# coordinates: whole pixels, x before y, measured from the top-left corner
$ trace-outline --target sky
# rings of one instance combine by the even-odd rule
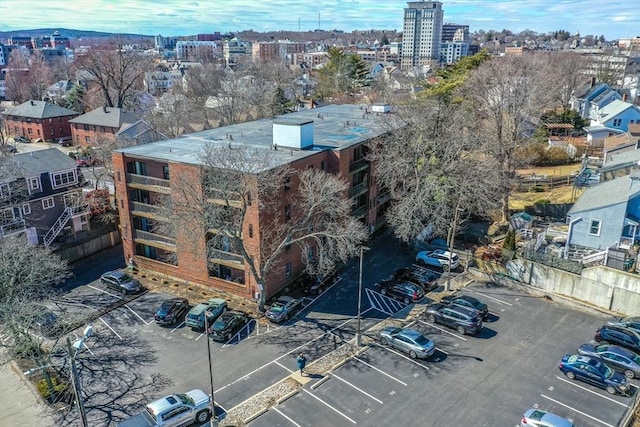
[[[219,32],[223,33],[247,30],[262,32],[283,30],[288,31],[310,31],[318,28],[328,30],[336,29],[346,31],[376,29],[402,30],[403,13],[408,2],[394,0],[173,0],[0,0],[0,31],[46,28],[62,28],[136,34],[172,36]],[[608,40],[624,37],[640,36],[640,0],[444,0],[444,22],[470,25],[470,31],[508,29],[516,33],[526,29],[541,33],[564,29],[572,34],[604,36]]]

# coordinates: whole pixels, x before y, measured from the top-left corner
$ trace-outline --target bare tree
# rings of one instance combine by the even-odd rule
[[[6,97],[14,102],[14,103],[19,104],[29,100],[30,93],[29,84],[29,79],[28,75],[29,71],[29,58],[27,53],[19,49],[17,49],[12,51],[9,57],[9,62],[11,66],[6,75],[5,81],[6,91]]]
[[[183,91],[187,98],[191,100],[200,114],[199,120],[201,120],[205,130],[211,128],[214,119],[209,108],[204,106],[209,98],[218,94],[220,90],[222,81],[225,77],[225,71],[216,65],[210,64],[205,64],[201,67],[194,67],[186,70],[185,77],[186,82]]]
[[[519,149],[532,142],[533,130],[543,110],[550,100],[546,73],[540,57],[536,55],[524,55],[522,56],[507,56],[486,61],[472,73],[466,84],[467,96],[480,120],[480,130],[479,135],[483,138],[486,151],[496,158],[498,168],[501,174],[502,187],[504,190],[502,204],[502,222],[507,222],[509,215],[508,208],[510,192],[516,171],[521,165],[516,155]]]
[[[587,62],[583,56],[577,53],[568,51],[550,53],[545,64],[546,74],[551,77],[547,80],[549,92],[553,95],[555,101],[562,109],[563,118],[570,108],[569,106],[571,98],[576,90],[585,83],[585,71],[587,66]]]
[[[42,100],[47,93],[47,89],[53,82],[53,72],[51,68],[48,64],[44,56],[40,51],[37,50],[33,52],[30,58],[30,64],[28,77],[29,87],[30,88],[29,95],[30,99]]]
[[[198,108],[191,99],[184,95],[179,93],[165,93],[158,100],[157,107],[148,115],[147,119],[154,127],[158,131],[170,138],[174,138],[184,133],[192,133],[190,123],[197,119],[196,114],[204,108]]]
[[[393,201],[385,216],[397,236],[407,242],[416,238],[420,232],[429,227],[438,235],[449,236],[451,229],[455,230],[459,221],[467,214],[485,214],[498,205],[500,194],[500,182],[493,159],[482,154],[474,132],[474,121],[468,110],[458,105],[450,105],[434,99],[399,107],[389,118],[390,129],[398,129],[386,138],[370,145],[371,150],[369,158],[376,162],[375,175],[382,192],[388,191]]]
[[[151,68],[150,59],[140,53],[125,49],[124,44],[117,39],[106,45],[92,47],[88,53],[76,57],[76,67],[87,72],[90,77],[90,81],[99,91],[103,105],[111,107],[123,108],[137,89],[142,88],[142,77],[145,71]]]
[[[209,260],[222,257],[225,252],[239,254],[247,265],[258,288],[262,287],[270,280],[278,280],[275,274],[283,270],[282,258],[292,245],[299,248],[299,255],[311,273],[322,274],[333,270],[337,263],[345,261],[356,254],[358,246],[367,236],[363,225],[350,215],[351,207],[349,200],[344,197],[348,185],[340,178],[316,169],[299,170],[277,165],[272,151],[232,144],[219,146],[209,145],[201,155],[202,166],[197,177],[183,172],[175,178],[177,191],[165,204],[166,216],[172,220],[165,224],[170,235],[192,236],[194,254],[200,253],[200,236],[206,235],[207,256]],[[261,292],[260,309],[264,308],[266,292]],[[277,285],[269,286],[272,292],[277,289]],[[283,188],[288,188],[283,199]]]

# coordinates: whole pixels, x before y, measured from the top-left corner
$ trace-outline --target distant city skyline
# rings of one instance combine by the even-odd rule
[[[326,0],[319,2],[288,0],[237,0],[212,2],[203,0],[86,0],[82,2],[75,0],[0,0],[0,31],[10,31],[43,28],[57,28],[151,35],[176,36],[218,32],[224,33],[251,30],[260,32],[283,31],[341,30],[348,32],[355,30],[384,29],[401,31],[406,1],[362,0]],[[640,8],[632,6],[636,0],[517,0],[443,0],[444,22],[469,25],[471,33],[480,29],[500,31],[505,28],[516,33],[527,29],[540,33],[561,30],[574,34],[604,36],[608,40],[624,37],[640,36]]]

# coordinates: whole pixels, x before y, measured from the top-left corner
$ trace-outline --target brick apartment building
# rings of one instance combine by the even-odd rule
[[[90,146],[97,141],[99,137],[115,138],[116,134],[121,128],[125,124],[129,125],[138,122],[140,119],[136,114],[120,108],[110,107],[102,107],[79,116],[70,121],[71,127],[71,132],[74,145]]]
[[[33,141],[56,141],[60,138],[71,137],[71,126],[69,123],[72,119],[78,116],[78,112],[50,103],[43,101],[29,100],[15,107],[7,109],[3,114],[5,117],[5,129],[7,134],[14,137],[19,136],[24,136]]]
[[[204,284],[248,298],[258,296],[258,287],[241,255],[230,252],[229,248],[220,248],[213,259],[207,259],[206,233],[196,237],[177,226],[175,238],[162,235],[153,226],[153,221],[163,221],[159,201],[166,196],[178,197],[178,177],[192,177],[197,181],[201,164],[200,155],[207,146],[247,145],[258,150],[268,150],[276,163],[300,170],[313,167],[341,176],[350,184],[345,196],[352,201],[352,214],[373,231],[382,224],[382,213],[389,200],[388,193],[380,194],[371,177],[373,165],[365,159],[367,142],[384,137],[388,130],[382,124],[382,114],[389,111],[387,106],[332,105],[311,110],[305,110],[272,119],[265,119],[208,130],[152,143],[120,149],[113,153],[116,192],[121,224],[125,257],[133,257],[139,266],[177,278]],[[285,268],[273,270],[265,279],[265,298],[269,298],[304,271],[305,267],[297,245],[286,251],[277,263]],[[270,224],[268,219],[258,215],[258,202],[250,205],[243,226],[244,244],[250,254],[257,257],[261,230]],[[295,190],[297,183],[293,177],[290,183],[284,184],[281,198],[278,202],[285,210],[288,185]],[[195,239],[197,248],[188,250],[183,248],[193,248]]]

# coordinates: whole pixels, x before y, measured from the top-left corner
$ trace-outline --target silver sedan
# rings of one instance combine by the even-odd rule
[[[418,331],[408,328],[386,327],[379,332],[379,338],[381,343],[386,346],[394,347],[409,354],[410,358],[429,358],[435,351],[435,343],[427,338]]]

